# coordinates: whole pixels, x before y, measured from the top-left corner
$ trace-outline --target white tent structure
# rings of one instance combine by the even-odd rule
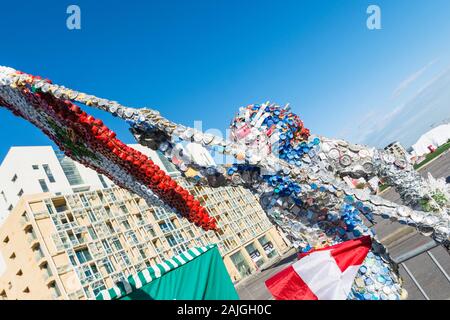
[[[432,129],[426,133],[422,135],[413,146],[412,144],[413,152],[416,156],[421,156],[430,153],[428,146],[432,145],[435,149],[450,140],[450,124],[444,124]]]

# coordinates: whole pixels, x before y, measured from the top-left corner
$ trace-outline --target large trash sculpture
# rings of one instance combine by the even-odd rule
[[[370,235],[373,239],[372,249],[358,272],[348,299],[401,299],[406,297],[406,292],[401,286],[401,279],[385,247],[377,241],[376,235],[363,222],[362,216],[371,222],[376,215],[415,227],[421,232],[448,246],[450,242],[450,191],[443,180],[423,179],[405,159],[397,158],[385,151],[311,134],[297,115],[293,114],[289,108],[267,103],[242,107],[231,123],[231,136],[228,140],[171,122],[154,110],[144,108],[136,109],[123,106],[116,102],[100,98],[53,84],[48,80],[22,73],[10,68],[0,67],[0,105],[33,123],[54,141],[70,157],[104,174],[119,185],[147,199],[157,197],[194,223],[208,231],[220,228],[197,200],[162,171],[144,155],[120,142],[104,124],[80,109],[76,103],[103,110],[127,121],[137,141],[141,144],[162,152],[190,181],[214,187],[227,185],[247,187],[257,195],[269,218],[287,234],[294,245],[302,250],[335,244],[364,235]],[[359,189],[351,187],[342,180],[346,177],[369,179],[379,177],[398,192],[406,206],[393,203]],[[200,144],[212,153],[221,153],[234,160],[224,164],[208,164],[185,152],[184,143]]]

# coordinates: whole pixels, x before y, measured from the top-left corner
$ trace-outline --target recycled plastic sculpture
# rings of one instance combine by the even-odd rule
[[[100,121],[86,114],[74,102],[106,111],[127,121],[137,141],[141,144],[162,152],[189,180],[214,187],[227,185],[247,187],[258,195],[262,206],[273,223],[279,226],[290,238],[293,244],[304,251],[337,243],[363,235],[372,235],[373,247],[359,271],[348,299],[401,299],[406,297],[406,291],[401,288],[401,280],[386,248],[378,242],[375,234],[363,222],[361,215],[370,220],[376,215],[416,227],[421,232],[448,246],[450,241],[450,191],[443,181],[431,178],[425,179],[416,173],[406,159],[397,159],[387,152],[334,139],[311,135],[298,116],[290,112],[290,108],[268,103],[241,108],[231,124],[231,141],[171,122],[152,109],[135,109],[56,85],[47,80],[18,72],[12,68],[0,67],[0,104],[33,123],[57,143],[68,156],[104,174],[117,183],[148,200],[154,200],[156,194],[162,201],[205,230],[217,230],[216,222],[193,197],[142,154],[125,145]],[[341,178],[345,176],[371,178],[377,176],[397,190],[406,206],[395,204],[365,191],[349,187]],[[183,144],[187,142],[200,144],[211,152],[225,154],[235,160],[224,164],[205,164],[186,153]]]

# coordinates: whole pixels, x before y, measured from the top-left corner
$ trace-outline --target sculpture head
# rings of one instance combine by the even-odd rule
[[[288,106],[282,107],[278,105],[266,103],[261,105],[255,104],[240,108],[238,113],[232,121],[230,126],[231,132],[230,139],[235,142],[244,145],[255,153],[262,157],[266,156],[272,153],[281,159],[293,164],[300,164],[301,157],[309,151],[308,139],[310,135],[309,129],[305,128],[303,123],[299,116],[291,112]],[[312,143],[318,143],[318,140]]]

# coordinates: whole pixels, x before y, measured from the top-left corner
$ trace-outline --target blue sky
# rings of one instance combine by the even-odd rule
[[[1,45],[0,64],[50,78],[56,83],[121,102],[127,106],[156,108],[169,119],[190,126],[197,120],[203,120],[203,129],[215,128],[225,130],[239,106],[270,100],[282,104],[288,103],[314,133],[343,138],[380,147],[396,139],[408,146],[433,124],[450,117],[450,2],[446,0],[421,1],[413,0],[378,1],[350,0],[291,0],[275,1],[251,0],[79,1],[44,1],[2,2],[0,14]],[[12,145],[48,145],[51,141],[25,121],[14,117],[6,110],[0,108],[0,159]],[[90,112],[99,116],[126,142],[133,142],[125,123],[101,112]],[[66,7],[75,3],[81,7],[81,30],[67,30],[66,25]],[[372,3],[381,7],[382,30],[366,29],[366,9]]]

